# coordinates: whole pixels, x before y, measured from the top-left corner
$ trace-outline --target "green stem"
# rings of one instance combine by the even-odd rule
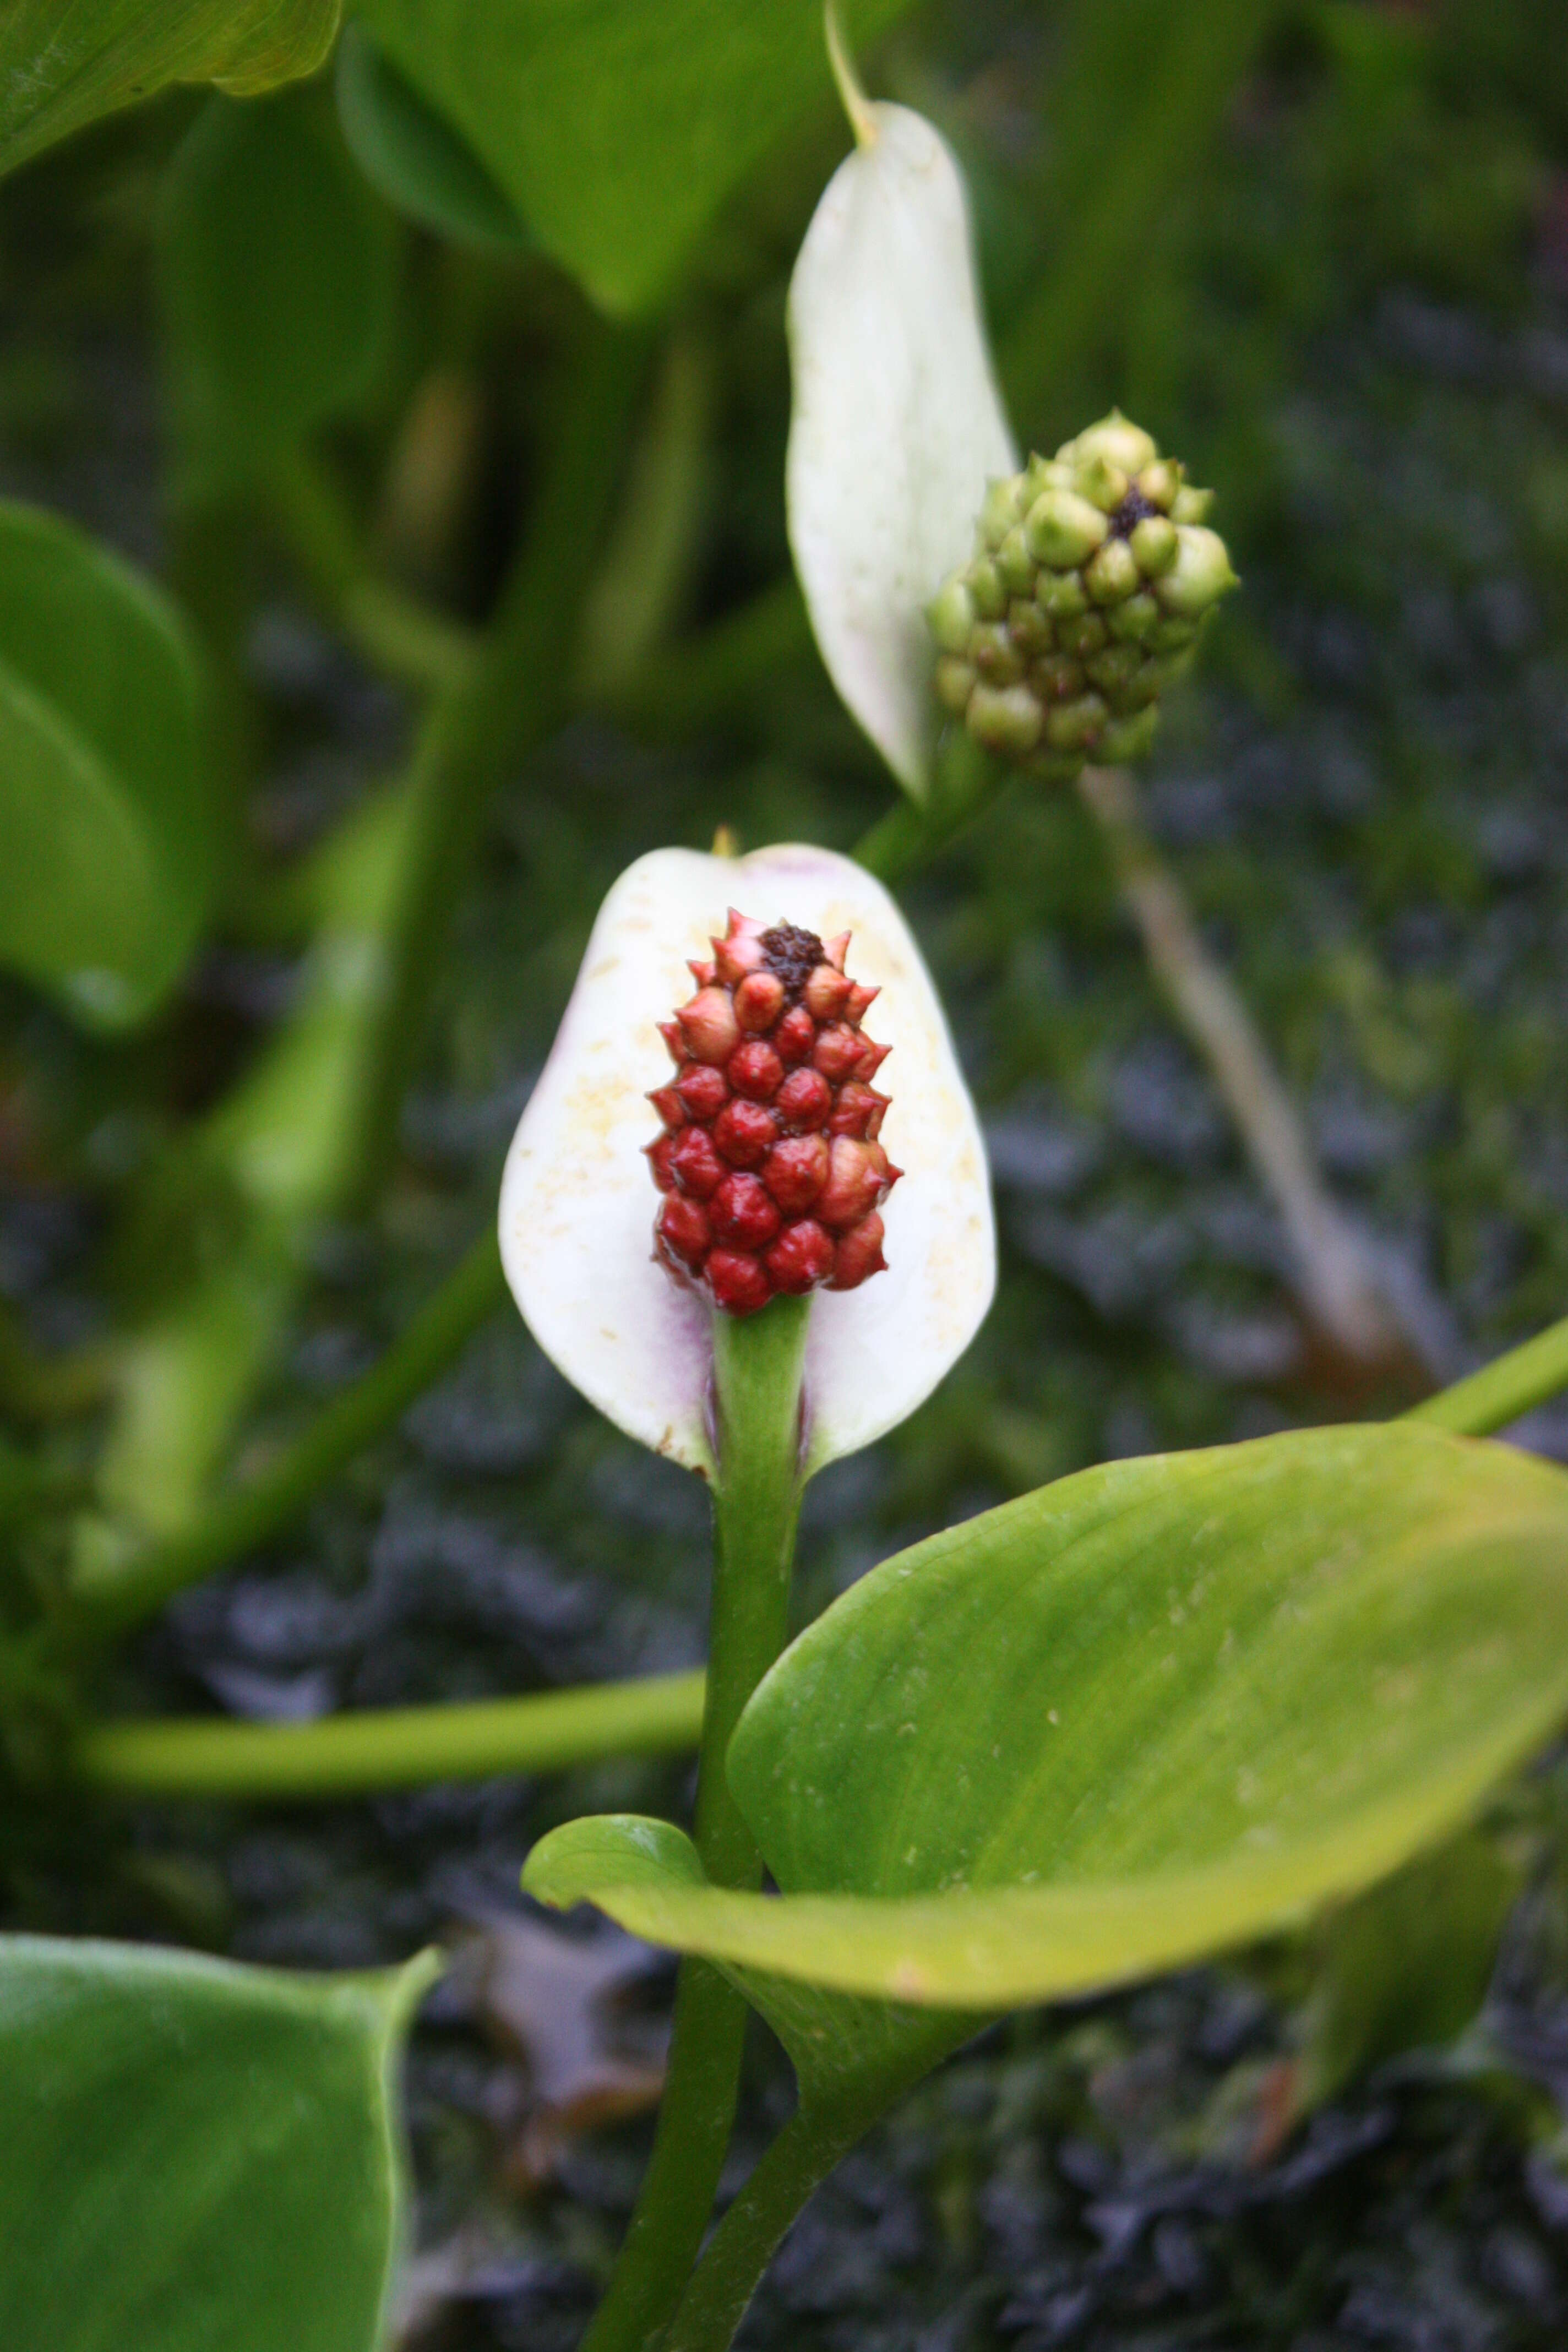
[[[730,1738],[746,1701],[784,1643],[800,1491],[801,1383],[808,1302],[780,1297],[752,1319],[713,1317],[719,1469],[715,1491],[715,1561],[707,1694],[700,1755],[695,1840],[710,1883],[752,1890],[761,1885],[761,1856],[729,1789],[724,1765]],[[653,2151],[628,2234],[606,2294],[584,2341],[583,2352],[641,2352],[666,2325],[692,2267],[709,2219],[732,2126],[746,2018],[744,1999],[708,1963],[689,1958],[681,1964],[667,2082]]]
[[[725,2214],[692,2274],[664,2343],[663,2352],[725,2352],[775,2251],[813,2192],[867,2128],[869,2117],[820,2114],[803,2104],[769,2147]]]
[[[103,1787],[140,1794],[268,1801],[279,1799],[325,1801],[384,1789],[557,1770],[609,1756],[659,1756],[690,1750],[699,1741],[705,1676],[697,1671],[504,1699],[349,1713],[302,1726],[256,1725],[221,1720],[124,1720],[85,1728],[76,1742],[70,1766],[78,1779]]]
[[[423,1040],[426,1014],[452,916],[476,859],[493,795],[562,722],[570,708],[572,660],[584,598],[619,484],[624,446],[648,354],[646,336],[584,318],[575,362],[563,388],[559,429],[527,530],[492,617],[463,677],[435,700],[414,756],[411,874],[395,939],[381,1056],[365,1122],[374,1154],[389,1150],[406,1083]]]
[[[852,854],[861,866],[885,882],[895,881],[936,856],[996,799],[1008,782],[1007,772],[986,759],[963,731],[953,729],[945,739],[936,768],[930,800],[921,807],[907,800],[900,801],[862,836]]]
[[[279,459],[268,478],[273,508],[312,591],[332,620],[375,667],[421,691],[440,692],[461,685],[473,663],[476,641],[472,631],[379,577],[366,562],[348,504],[330,475],[303,453],[296,452]]]
[[[1458,1434],[1482,1436],[1502,1428],[1568,1387],[1568,1321],[1567,1318],[1471,1375],[1410,1409],[1402,1418],[1426,1423]]]
[[[497,1238],[488,1230],[374,1367],[335,1398],[265,1473],[216,1503],[187,1530],[75,1587],[71,1596],[70,1631],[98,1638],[110,1635],[156,1612],[173,1594],[240,1554],[271,1538],[299,1519],[320,1487],[414,1402],[449,1364],[505,1296]]]

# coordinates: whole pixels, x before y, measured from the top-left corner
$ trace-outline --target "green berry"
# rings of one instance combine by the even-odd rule
[[[1111,645],[1091,657],[1085,666],[1088,677],[1095,687],[1112,698],[1123,692],[1143,668],[1144,658],[1140,648],[1130,645]]]
[[[1109,538],[1086,567],[1082,577],[1090,596],[1099,604],[1110,605],[1133,594],[1141,585],[1141,573],[1128,540],[1118,537]]]
[[[1005,584],[1014,597],[1027,596],[1033,589],[1036,574],[1036,566],[1020,525],[1015,525],[1008,532],[996,551],[995,561],[997,570]]]
[[[1153,578],[1168,571],[1176,559],[1178,544],[1176,526],[1163,514],[1144,516],[1135,526],[1130,535],[1128,542],[1140,571],[1145,578]]]
[[[1173,566],[1153,584],[1153,593],[1164,611],[1179,618],[1195,619],[1238,583],[1223,541],[1215,532],[1199,525],[1178,525],[1178,549]]]
[[[1064,650],[1080,659],[1085,659],[1100,649],[1108,641],[1107,623],[1100,614],[1089,612],[1075,621],[1058,626],[1058,641]]]
[[[1079,573],[1075,571],[1044,572],[1036,590],[1036,596],[1043,610],[1056,621],[1074,618],[1088,611],[1089,598]]]
[[[928,624],[938,648],[946,655],[963,655],[977,616],[974,603],[961,573],[954,573],[945,582],[928,608]]]
[[[1017,684],[1001,689],[977,683],[968,703],[967,724],[972,736],[985,749],[1017,759],[1035,750],[1041,737],[1043,720],[1040,707],[1027,688]]]
[[[1163,513],[1169,514],[1182,488],[1184,468],[1177,461],[1157,458],[1138,472],[1135,487],[1145,500]]]
[[[1105,614],[1108,628],[1113,639],[1125,642],[1142,642],[1149,638],[1161,623],[1161,611],[1156,600],[1147,589],[1142,589],[1131,596],[1110,608]]]
[[[1055,632],[1050,619],[1031,598],[1016,597],[1009,606],[1006,625],[1015,646],[1026,656],[1050,652],[1055,646]]]
[[[1149,435],[1113,409],[1107,416],[1079,434],[1074,446],[1080,464],[1100,458],[1132,477],[1155,460],[1158,454],[1155,443]]]
[[[1211,494],[1187,488],[1180,464],[1162,457],[1148,436],[1114,411],[1047,459],[1033,454],[1019,475],[988,485],[972,560],[942,583],[928,609],[938,698],[984,749],[1058,782],[1079,773],[1087,757],[1130,759],[1148,748],[1161,696],[1192,664],[1202,630],[1235,579],[1222,541],[1202,524]]]
[[[988,484],[978,523],[979,536],[984,545],[994,551],[1021,518],[1021,485],[1016,477],[994,478]]]
[[[1023,677],[1024,660],[1005,622],[978,624],[971,635],[968,650],[968,658],[983,677],[998,686],[1011,686]]]
[[[1107,706],[1100,696],[1090,691],[1056,707],[1045,716],[1045,735],[1051,749],[1065,751],[1083,751],[1097,742],[1109,717]]]
[[[1158,709],[1152,705],[1135,715],[1113,719],[1106,728],[1098,746],[1098,757],[1106,763],[1122,763],[1142,756],[1151,748],[1158,721]]]
[[[965,576],[976,610],[986,622],[999,620],[1005,612],[1008,601],[1007,592],[995,563],[988,558],[981,558],[971,563]]]
[[[1087,682],[1084,666],[1065,654],[1056,653],[1043,657],[1032,666],[1029,681],[1043,702],[1051,703],[1071,699],[1083,692]]]
[[[1073,476],[1073,488],[1078,495],[1104,514],[1110,515],[1121,505],[1131,486],[1126,472],[1110,463],[1101,455],[1078,464]]]
[[[1038,562],[1058,571],[1081,564],[1105,541],[1110,528],[1104,514],[1073,491],[1059,489],[1044,492],[1029,509],[1025,527],[1028,546]]]

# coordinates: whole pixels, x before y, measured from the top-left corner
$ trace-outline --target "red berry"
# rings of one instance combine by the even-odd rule
[[[783,1065],[777,1054],[768,1043],[753,1038],[740,1045],[729,1057],[727,1066],[729,1082],[736,1093],[756,1101],[769,1101],[777,1091],[784,1076]]]
[[[768,1303],[772,1294],[772,1285],[763,1263],[752,1255],[721,1247],[711,1250],[703,1271],[715,1305],[739,1317],[754,1313]]]
[[[797,1004],[784,1014],[773,1030],[771,1041],[786,1067],[808,1059],[816,1043],[816,1026],[805,1006]]]
[[[710,1214],[713,1232],[719,1242],[745,1250],[762,1250],[779,1231],[780,1214],[763,1182],[753,1174],[734,1171],[724,1178],[710,1199]]]
[[[832,1239],[819,1223],[805,1217],[788,1226],[765,1255],[764,1265],[775,1288],[789,1295],[805,1295],[836,1270],[836,1252]]]
[[[761,1179],[784,1215],[797,1215],[811,1207],[828,1178],[829,1149],[822,1134],[814,1134],[788,1139],[779,1143],[769,1155]]]
[[[729,1090],[721,1070],[700,1063],[689,1066],[673,1088],[689,1119],[706,1125],[716,1117],[729,1098]]]
[[[713,985],[701,989],[686,1006],[679,1009],[676,1016],[693,1060],[720,1066],[729,1060],[738,1042],[740,1032],[731,997],[727,988]]]
[[[848,997],[851,984],[842,972],[826,961],[815,968],[806,981],[801,999],[813,1019],[819,1023],[830,1021],[838,1013]]]
[[[755,1314],[775,1295],[803,1296],[822,1285],[851,1290],[882,1266],[883,1225],[878,1209],[899,1175],[877,1139],[889,1101],[869,1083],[889,1049],[865,1037],[860,1025],[878,992],[845,974],[847,933],[827,940],[784,919],[769,928],[731,909],[725,936],[713,941],[713,957],[689,964],[698,991],[660,1030],[677,1067],[672,1082],[649,1095],[665,1130],[646,1149],[661,1199],[655,1224],[655,1254],[679,1280],[700,1283],[717,1307],[738,1316]]]
[[[734,998],[735,1012],[742,1030],[752,1034],[760,1034],[770,1030],[784,1010],[785,993],[783,982],[771,971],[760,971],[750,973],[736,989]]]
[[[866,1041],[845,1024],[835,1024],[821,1030],[812,1057],[814,1066],[831,1084],[838,1084],[855,1073],[867,1049]]]
[[[815,1069],[805,1068],[793,1071],[784,1081],[773,1101],[774,1111],[785,1131],[805,1132],[820,1128],[829,1117],[833,1097],[827,1080]]]
[[[885,1269],[886,1262],[881,1251],[885,1232],[882,1217],[873,1210],[838,1241],[834,1275],[827,1286],[832,1290],[846,1291],[858,1287],[871,1274]]]
[[[828,1120],[828,1133],[835,1135],[845,1135],[858,1139],[875,1139],[879,1130],[889,1098],[859,1080],[851,1078],[840,1087]]]
[[[706,1128],[689,1126],[676,1139],[669,1159],[670,1171],[683,1191],[702,1200],[710,1197],[728,1172]]]
[[[772,1112],[760,1104],[735,1097],[720,1113],[712,1128],[713,1139],[721,1156],[735,1168],[755,1168],[763,1162],[779,1135],[778,1124]]]
[[[655,1228],[667,1255],[672,1255],[694,1273],[700,1271],[710,1246],[711,1238],[708,1214],[697,1202],[674,1192],[662,1202]]]
[[[838,1136],[831,1144],[828,1180],[815,1206],[819,1221],[837,1231],[845,1232],[875,1209],[889,1186],[887,1157],[879,1145]]]

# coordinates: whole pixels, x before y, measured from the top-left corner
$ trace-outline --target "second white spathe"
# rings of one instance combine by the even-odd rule
[[[994,1285],[994,1232],[981,1131],[931,979],[903,918],[881,885],[849,859],[820,848],[785,844],[735,860],[672,848],[647,854],[619,877],[600,910],[557,1039],[514,1136],[502,1180],[499,1234],[507,1280],[535,1339],[570,1381],[627,1434],[693,1469],[710,1475],[711,1308],[704,1297],[679,1287],[652,1253],[658,1196],[644,1152],[659,1126],[647,1094],[671,1075],[658,1024],[693,992],[686,960],[707,957],[731,906],[767,921],[789,920],[826,937],[851,931],[849,970],[881,991],[868,1025],[893,1048],[879,1081],[892,1098],[881,1138],[905,1174],[885,1208],[887,1267],[852,1293],[813,1295],[805,1360],[806,1463],[810,1471],[870,1443],[915,1410],[968,1344],[989,1306]]]
[[[791,547],[818,646],[839,695],[906,788],[919,800],[928,790],[933,731],[932,654],[924,609],[945,576],[967,558],[988,479],[1017,471],[1016,450],[993,374],[981,311],[965,191],[957,163],[933,126],[906,108],[877,103],[864,108],[868,137],[836,172],[816,209],[795,265],[788,304],[794,404],[786,463],[786,504]]]

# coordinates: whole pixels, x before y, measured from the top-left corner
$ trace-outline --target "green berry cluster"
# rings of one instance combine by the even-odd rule
[[[1161,457],[1152,437],[1114,411],[1046,460],[1035,456],[1016,478],[992,480],[979,520],[973,558],[944,583],[927,612],[938,652],[936,684],[940,698],[983,747],[1052,781],[1070,781],[1090,757],[1103,763],[1126,761],[1148,750],[1156,724],[1160,695],[1191,665],[1200,634],[1219,598],[1237,583],[1223,541],[1204,524],[1213,493],[1186,486],[1181,464]]]

